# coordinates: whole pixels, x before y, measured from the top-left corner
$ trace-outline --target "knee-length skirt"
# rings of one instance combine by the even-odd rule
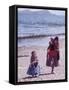
[[[52,66],[52,62],[53,64],[56,68],[59,64],[59,60],[58,62],[57,58],[48,58],[46,61],[46,66],[52,67],[50,66]]]

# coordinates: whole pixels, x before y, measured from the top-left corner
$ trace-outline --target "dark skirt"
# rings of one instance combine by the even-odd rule
[[[57,67],[59,63],[60,62],[56,59],[58,58],[50,58],[46,60],[46,66],[52,67],[50,66],[52,66],[52,62],[54,66]]]

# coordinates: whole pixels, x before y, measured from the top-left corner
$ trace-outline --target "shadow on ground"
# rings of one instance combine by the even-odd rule
[[[38,76],[33,77],[31,76],[26,77],[21,79],[27,79],[36,78]],[[50,75],[52,73],[46,73],[44,74],[40,74],[39,76]]]

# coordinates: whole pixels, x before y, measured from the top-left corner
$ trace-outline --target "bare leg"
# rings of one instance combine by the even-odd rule
[[[54,60],[52,60],[51,67],[52,68],[51,73],[54,74]]]
[[[52,65],[52,68],[51,73],[54,74],[54,65]]]

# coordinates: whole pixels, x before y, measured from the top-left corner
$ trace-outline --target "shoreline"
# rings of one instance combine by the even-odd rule
[[[58,36],[65,35],[65,33],[61,33],[59,34],[54,34],[50,35],[52,34],[46,35],[36,35],[24,36],[19,36],[18,39],[29,39],[34,38],[32,39],[37,38],[41,38],[53,36],[57,36],[58,35]]]

